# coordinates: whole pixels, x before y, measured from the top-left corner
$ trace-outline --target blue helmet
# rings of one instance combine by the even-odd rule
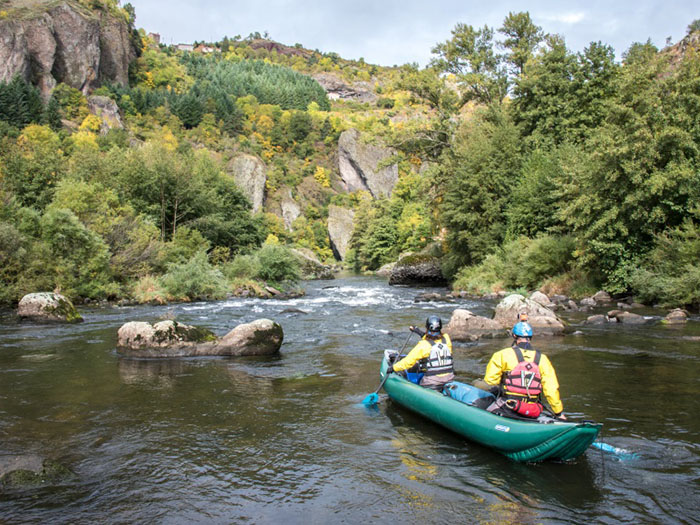
[[[519,322],[515,324],[512,330],[513,337],[528,337],[528,338],[533,336],[533,330],[529,323],[525,322]]]

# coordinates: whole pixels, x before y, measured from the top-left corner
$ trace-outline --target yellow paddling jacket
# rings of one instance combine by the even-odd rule
[[[493,354],[487,366],[484,381],[488,384],[494,386],[500,385],[504,376],[518,365],[518,360],[515,352],[512,347],[508,347]],[[539,367],[541,378],[542,391],[548,403],[556,415],[563,411],[563,407],[559,393],[559,386],[555,371],[547,356],[541,353]],[[531,348],[525,348],[521,345],[520,349],[525,360],[531,362],[534,360],[536,351]]]
[[[448,374],[453,373],[452,346],[450,336],[443,333],[441,338],[437,340],[428,339],[425,335],[407,355],[393,366],[394,371],[400,372],[410,369],[417,363],[423,359],[426,364],[426,373],[429,375],[435,375],[439,377]],[[435,348],[440,345],[445,347],[443,351],[439,348]]]

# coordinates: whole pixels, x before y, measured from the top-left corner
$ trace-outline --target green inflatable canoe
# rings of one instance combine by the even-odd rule
[[[516,461],[523,462],[537,462],[545,460],[569,461],[579,457],[595,440],[602,425],[594,422],[567,422],[544,417],[531,421],[509,418],[496,415],[428,388],[421,387],[398,374],[390,374],[382,387],[393,401],[470,440],[491,448]],[[380,370],[381,377],[384,378],[387,365],[387,353],[392,351],[386,351]],[[474,387],[463,385],[470,389],[479,390]]]

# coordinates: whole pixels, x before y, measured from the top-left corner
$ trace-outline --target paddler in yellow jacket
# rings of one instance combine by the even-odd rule
[[[555,370],[547,356],[535,350],[529,343],[533,334],[532,328],[526,321],[526,317],[513,327],[512,333],[514,340],[513,346],[494,353],[487,365],[484,380],[489,387],[502,387],[502,397],[488,409],[494,411],[505,406],[519,414],[528,417],[537,417],[540,413],[535,405],[539,405],[538,396],[543,394],[555,416],[561,419],[566,419],[559,393],[559,386]],[[528,408],[532,408],[537,415],[525,413]]]
[[[454,373],[452,353],[452,345],[449,335],[442,333],[442,320],[436,316],[430,316],[426,321],[426,333],[411,351],[401,360],[388,367],[387,373],[405,371],[411,369],[417,362],[424,374],[419,384],[421,386],[441,391],[445,383],[454,380]]]

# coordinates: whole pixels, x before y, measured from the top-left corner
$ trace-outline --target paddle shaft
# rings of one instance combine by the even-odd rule
[[[401,355],[412,335],[413,331],[411,331],[408,336],[403,345],[397,356],[397,357]],[[381,390],[383,386],[390,374],[389,373],[385,373],[385,375],[375,393],[377,393]]]

